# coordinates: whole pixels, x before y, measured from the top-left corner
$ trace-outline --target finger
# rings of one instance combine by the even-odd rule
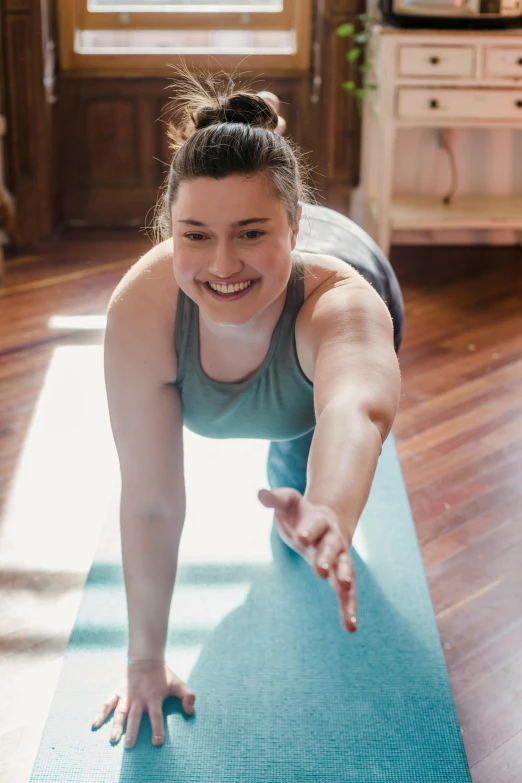
[[[275,130],[276,133],[282,136],[285,134],[287,126],[285,119],[278,115],[278,124]]]
[[[280,107],[280,101],[277,95],[269,91],[263,91],[256,93],[261,97],[274,108],[274,109],[278,114]]]
[[[350,588],[348,597],[347,618],[353,632],[357,631],[357,597],[354,579]]]
[[[264,489],[259,490],[258,494],[258,498],[263,505],[268,508],[272,508],[280,512],[291,515],[294,513],[299,501],[302,496],[297,490],[289,487],[281,487],[275,491]]]
[[[336,531],[329,530],[317,544],[316,549],[315,567],[317,572],[321,577],[326,578],[332,568],[336,566],[336,562],[339,556],[346,548],[346,544]]]
[[[115,742],[119,742],[122,734],[127,714],[127,711],[125,703],[122,706],[120,702],[120,706],[115,710],[113,722],[113,726],[111,734],[111,741]]]
[[[357,599],[355,581],[355,571],[350,556],[346,553],[339,556],[335,577],[343,624],[348,632],[354,632],[357,628]]]
[[[105,701],[102,706],[102,710],[92,724],[92,728],[99,728],[103,724],[107,717],[110,713],[116,706],[120,697],[116,694],[114,694]]]
[[[180,680],[173,682],[170,691],[171,695],[175,696],[181,700],[183,709],[187,714],[191,715],[193,714],[196,697],[195,693],[184,683]]]
[[[128,748],[133,747],[137,739],[143,711],[143,707],[138,703],[134,703],[129,712],[127,722],[125,747]]]
[[[161,703],[155,702],[148,707],[148,710],[152,728],[152,744],[156,746],[163,744],[164,740],[164,718]]]
[[[350,555],[344,551],[339,554],[339,556],[334,565],[335,571],[340,588],[345,589],[350,588],[353,582],[353,578],[354,570]]]
[[[306,518],[296,529],[295,532],[300,542],[306,546],[313,546],[317,544],[321,538],[330,527],[328,519],[321,515],[317,515],[315,518],[311,517]]]

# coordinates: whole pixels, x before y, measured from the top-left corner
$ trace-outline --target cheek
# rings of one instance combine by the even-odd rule
[[[197,276],[201,264],[198,263],[198,255],[181,244],[175,244],[173,252],[174,258],[174,276],[184,280],[190,280]]]

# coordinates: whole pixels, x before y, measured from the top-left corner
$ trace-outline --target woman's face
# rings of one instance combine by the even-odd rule
[[[174,276],[179,286],[204,312],[216,324],[242,325],[271,305],[285,290],[291,271],[291,252],[295,246],[301,207],[299,207],[297,224],[293,228],[289,223],[285,204],[277,196],[267,176],[259,173],[250,177],[231,175],[219,180],[203,177],[181,183],[172,211],[173,256]],[[213,292],[208,285],[208,281],[228,285],[243,281],[251,281],[245,290],[231,296]]]

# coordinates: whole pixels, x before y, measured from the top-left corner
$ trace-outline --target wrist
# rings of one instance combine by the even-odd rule
[[[128,657],[127,663],[128,667],[143,664],[165,663],[165,657],[149,658]]]
[[[354,534],[355,524],[353,521],[348,519],[348,515],[337,508],[332,504],[315,502],[311,501],[318,510],[328,518],[333,527],[338,529],[344,538],[348,546],[351,546]]]

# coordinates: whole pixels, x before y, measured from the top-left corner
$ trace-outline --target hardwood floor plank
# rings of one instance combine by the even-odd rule
[[[421,526],[426,522],[450,509],[454,509],[494,489],[498,485],[503,485],[510,479],[520,477],[522,473],[522,452],[518,447],[514,454],[502,460],[496,452],[496,463],[492,465],[492,460],[477,460],[434,481],[428,486],[416,490],[410,494],[410,503],[416,523]]]
[[[470,601],[480,590],[494,583],[497,579],[506,580],[509,576],[514,580],[510,587],[522,595],[522,584],[516,585],[520,562],[519,558],[522,544],[522,526],[516,516],[498,531],[494,528],[489,535],[479,537],[463,551],[459,551],[449,558],[431,565],[426,571],[433,603],[437,606],[437,616],[450,613],[453,608],[469,597]],[[506,597],[506,612],[511,601],[509,593]],[[522,603],[515,603],[515,607],[521,608]],[[502,571],[498,570],[502,563]]]
[[[460,442],[471,437],[479,437],[495,428],[497,423],[503,423],[522,412],[522,401],[519,389],[513,389],[503,394],[500,390],[501,408],[496,400],[488,400],[468,411],[419,432],[409,438],[400,441],[399,446],[400,457],[405,460],[430,448],[443,444],[447,445],[448,450],[452,450],[459,439]]]
[[[496,629],[488,628],[487,632],[479,624],[478,616],[474,622],[474,626],[468,627],[468,636],[474,640],[473,645],[467,646],[464,642],[453,645],[449,640],[451,636],[451,627],[444,627],[444,633],[448,640],[445,647],[445,655],[452,682],[452,688],[455,698],[460,701],[460,697],[473,688],[480,688],[482,679],[488,676],[520,655],[522,647],[522,618],[518,617],[510,623],[505,623]]]
[[[474,460],[488,460],[495,456],[502,460],[504,454],[509,455],[513,450],[517,453],[522,433],[522,415],[510,418],[501,426],[497,425],[492,432],[475,439],[471,438],[460,445],[453,445],[452,451],[445,448],[437,447],[423,451],[408,460],[402,460],[402,469],[408,476],[408,485],[414,491],[425,484],[432,482],[451,471],[462,467]]]
[[[508,739],[522,732],[522,712],[520,705],[522,698],[522,653],[519,656],[480,681],[480,687],[469,690],[460,700],[460,713],[470,768],[475,765],[501,746]]]
[[[522,732],[518,732],[497,746],[494,753],[489,754],[472,767],[473,783],[520,783],[522,779]]]
[[[515,386],[519,389],[522,382],[522,360],[499,368],[471,381],[450,389],[446,392],[405,408],[401,405],[400,411],[401,415],[394,425],[394,431],[402,441],[419,430],[419,426],[431,427],[439,422],[443,416],[448,416],[461,412],[463,405],[481,401],[482,395],[495,393],[498,388],[510,389]]]

